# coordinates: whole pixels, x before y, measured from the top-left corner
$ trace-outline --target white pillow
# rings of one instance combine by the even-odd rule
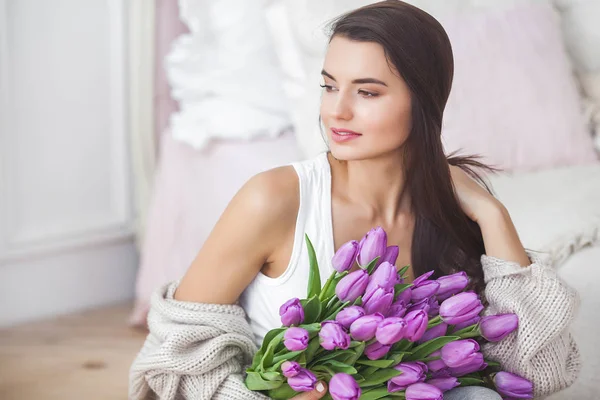
[[[263,0],[179,0],[180,17],[190,30],[190,34],[184,34],[174,41],[171,52],[166,57],[165,66],[173,98],[179,102],[180,111],[171,116],[171,130],[174,138],[198,148],[203,147],[211,138],[248,139],[259,136],[276,136],[291,126],[288,103],[282,87],[282,74],[266,24]]]
[[[557,7],[561,12],[566,43],[569,51],[574,61],[574,65],[579,75],[583,93],[586,97],[587,110],[592,130],[594,131],[596,147],[600,152],[600,0],[554,0]]]

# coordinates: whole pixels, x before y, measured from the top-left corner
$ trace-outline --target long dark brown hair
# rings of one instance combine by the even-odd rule
[[[500,169],[481,163],[477,155],[459,156],[455,153],[445,156],[441,138],[443,114],[450,92],[454,73],[454,63],[451,43],[441,24],[432,16],[418,8],[398,0],[393,0],[371,4],[342,15],[330,23],[330,40],[337,36],[360,42],[373,42],[382,45],[388,61],[402,77],[411,90],[412,129],[403,147],[404,168],[415,219],[411,256],[414,275],[418,276],[430,270],[435,270],[433,278],[464,270],[470,278],[470,288],[483,295],[484,286],[483,273],[480,258],[485,251],[482,235],[478,224],[469,219],[462,209],[454,190],[450,172],[450,165],[460,167],[493,194],[481,175],[483,171],[493,173]]]

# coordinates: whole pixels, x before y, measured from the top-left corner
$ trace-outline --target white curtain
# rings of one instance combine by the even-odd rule
[[[129,107],[130,150],[132,165],[136,241],[138,245],[142,242],[148,206],[151,194],[156,158],[156,145],[154,123],[154,85],[155,53],[155,2],[146,0],[130,0],[129,5]]]

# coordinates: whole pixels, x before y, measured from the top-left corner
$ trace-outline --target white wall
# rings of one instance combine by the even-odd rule
[[[0,0],[0,326],[120,301],[132,298],[137,254],[133,247],[126,106],[126,2],[114,0]]]

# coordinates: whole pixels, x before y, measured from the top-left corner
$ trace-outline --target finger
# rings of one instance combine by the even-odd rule
[[[327,384],[323,381],[318,381],[315,387],[312,391],[305,392],[299,395],[295,396],[292,400],[314,400],[322,398],[327,392]]]

